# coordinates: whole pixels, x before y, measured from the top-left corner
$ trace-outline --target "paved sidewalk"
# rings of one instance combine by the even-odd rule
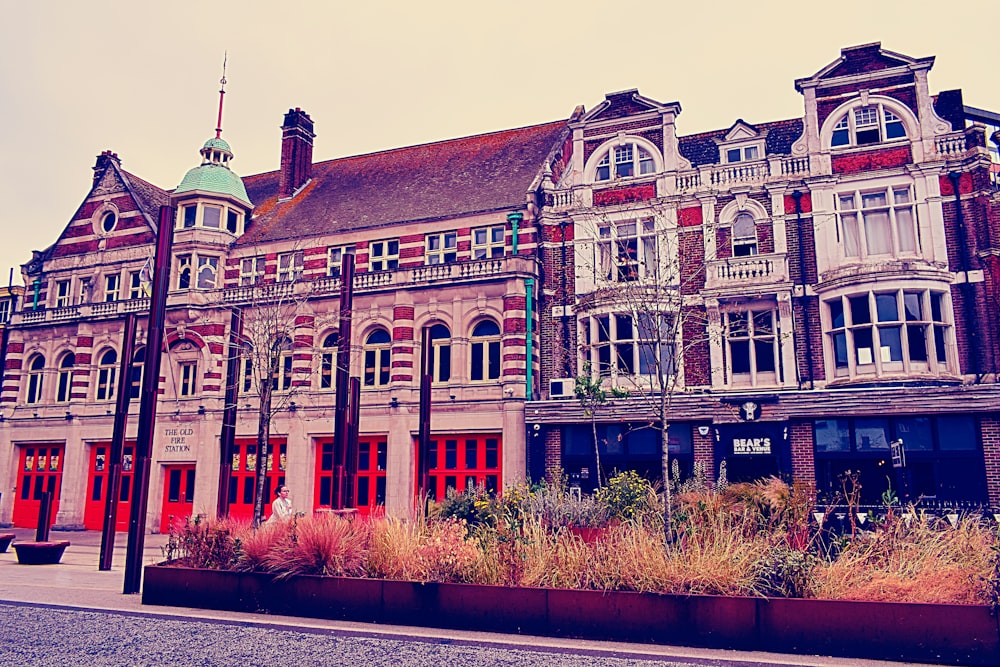
[[[137,611],[142,608],[139,595],[123,595],[124,569],[127,545],[127,534],[123,532],[116,533],[111,571],[99,571],[101,535],[100,531],[51,531],[49,537],[50,541],[66,540],[71,542],[58,565],[18,565],[13,543],[5,553],[0,553],[0,600],[61,605],[97,609]],[[162,561],[161,547],[167,542],[167,535],[147,534],[144,541],[143,564]],[[16,533],[15,542],[33,542],[35,537],[35,529],[12,528],[0,531]]]
[[[878,661],[705,649],[499,634],[419,627],[396,626],[174,607],[142,605],[140,595],[123,595],[124,572],[127,538],[126,533],[117,533],[111,571],[98,571],[101,537],[98,531],[53,531],[49,535],[51,541],[66,540],[71,542],[59,565],[19,565],[13,546],[0,555],[0,602],[95,610],[140,615],[144,617],[201,619],[234,624],[373,637],[391,637],[447,643],[462,642],[484,645],[531,647],[537,649],[687,661],[696,664],[722,665],[836,667],[887,666],[900,667],[904,664]],[[161,548],[167,541],[167,535],[147,534],[144,541],[143,564],[149,564],[163,560]],[[18,541],[34,541],[35,529],[0,529],[0,532],[15,532]]]

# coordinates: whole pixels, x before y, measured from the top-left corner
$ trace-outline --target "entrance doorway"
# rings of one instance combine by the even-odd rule
[[[162,533],[168,533],[172,524],[182,522],[193,514],[193,502],[195,490],[195,464],[171,465],[164,466],[164,492],[160,528]]]
[[[85,506],[84,525],[89,530],[102,530],[106,508],[109,474],[111,463],[109,459],[110,443],[97,443],[91,447],[87,501]],[[121,473],[121,483],[116,514],[116,531],[126,531],[129,523],[134,449],[134,442],[124,446]]]
[[[12,520],[16,527],[37,527],[42,496],[47,491],[52,492],[51,519],[53,524],[58,511],[65,446],[58,445],[22,446],[20,454],[17,495],[15,497]]]

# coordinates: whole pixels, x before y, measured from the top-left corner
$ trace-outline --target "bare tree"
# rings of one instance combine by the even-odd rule
[[[308,313],[307,302],[315,289],[313,283],[302,277],[302,250],[279,254],[279,262],[288,257],[289,266],[279,266],[278,281],[264,279],[263,256],[246,256],[240,261],[250,261],[251,271],[241,271],[241,286],[225,290],[224,300],[230,305],[239,306],[241,329],[241,360],[238,381],[240,393],[257,398],[257,456],[255,466],[255,494],[253,520],[256,526],[262,521],[266,501],[265,488],[270,455],[270,438],[272,421],[277,414],[287,409],[299,390],[294,377],[294,356],[296,332],[300,316]]]
[[[590,413],[596,446],[596,412],[604,408],[609,394],[616,398],[627,396],[631,411],[652,419],[648,427],[657,430],[661,456],[661,473],[664,485],[664,527],[667,538],[671,537],[671,500],[669,439],[672,399],[682,389],[686,352],[699,346],[706,346],[710,335],[719,335],[709,324],[699,293],[705,265],[700,243],[693,243],[699,252],[693,252],[682,262],[682,249],[687,246],[685,235],[691,235],[658,206],[645,204],[641,208],[601,211],[593,208],[575,219],[577,227],[575,255],[579,295],[576,305],[580,334],[579,352],[581,373],[577,380],[577,397]]]

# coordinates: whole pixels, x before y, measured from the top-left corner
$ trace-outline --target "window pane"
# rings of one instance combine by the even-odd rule
[[[850,297],[849,301],[851,311],[852,323],[856,325],[859,324],[871,323],[869,299],[867,294],[859,296]]]
[[[915,293],[905,292],[903,296],[903,301],[906,321],[919,321],[923,319],[921,316],[921,293]]]
[[[865,232],[867,244],[867,249],[869,254],[888,254],[892,252],[892,243],[888,212],[884,211],[877,212],[866,212],[864,216]]]
[[[775,347],[773,339],[768,340],[759,340],[755,341],[755,354],[756,368],[757,372],[771,372],[775,371]]]
[[[926,417],[908,417],[895,420],[895,437],[903,439],[905,451],[933,451],[933,442],[930,419]]]
[[[956,415],[936,417],[936,426],[938,445],[941,450],[953,451],[960,450],[973,450],[978,449],[978,440],[975,420],[971,416]]]
[[[899,320],[896,294],[892,293],[888,294],[876,294],[875,296],[877,317],[879,322],[891,322]]]
[[[855,257],[860,255],[860,241],[856,214],[843,215],[844,251],[846,257]]]
[[[897,230],[899,238],[899,248],[900,252],[916,252],[916,241],[912,209],[906,208],[896,210]]]
[[[843,305],[840,299],[838,299],[828,302],[828,306],[830,310],[831,322],[832,327],[837,328],[841,328],[845,326]]]
[[[817,420],[814,425],[816,450],[820,452],[839,451],[846,452],[850,450],[850,433],[847,419],[831,419],[829,420]]]
[[[855,420],[855,445],[858,451],[888,450],[887,425],[887,420],[883,419],[876,419],[866,418]]]
[[[907,325],[907,338],[909,350],[909,356],[912,361],[919,361],[926,362],[928,359],[926,345],[925,326],[912,325]]]
[[[732,341],[730,347],[732,372],[735,374],[746,374],[750,373],[750,344],[749,340]]]

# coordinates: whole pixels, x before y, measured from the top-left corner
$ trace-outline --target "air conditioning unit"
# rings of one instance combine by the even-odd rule
[[[550,380],[550,389],[549,394],[551,399],[575,398],[575,386],[576,382],[574,378],[558,378]]]

